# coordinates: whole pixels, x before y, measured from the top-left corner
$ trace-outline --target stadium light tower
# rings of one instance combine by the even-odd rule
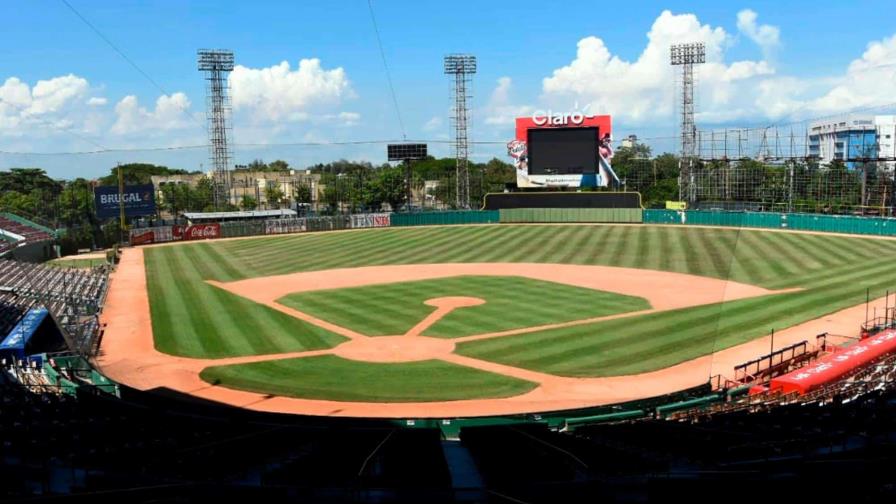
[[[214,204],[216,210],[222,210],[226,202],[230,202],[230,172],[229,167],[231,159],[227,137],[231,136],[230,125],[231,106],[228,75],[234,68],[234,53],[229,50],[219,50],[199,49],[198,54],[198,71],[205,72],[206,86],[206,105],[209,141],[209,149],[210,159],[214,172]]]
[[[452,54],[444,57],[444,68],[445,74],[454,76],[453,84],[455,100],[451,118],[455,132],[455,140],[453,145],[456,158],[456,204],[457,208],[470,209],[470,204],[468,159],[469,155],[468,134],[469,109],[468,102],[471,97],[468,93],[472,78],[477,69],[476,57],[468,54]]]
[[[670,47],[670,64],[681,68],[680,74],[679,87],[681,93],[679,102],[681,117],[680,128],[681,151],[680,155],[679,198],[692,203],[696,198],[692,177],[691,168],[697,153],[697,135],[694,117],[694,89],[695,85],[694,72],[694,64],[705,64],[705,43],[695,43],[675,44]]]

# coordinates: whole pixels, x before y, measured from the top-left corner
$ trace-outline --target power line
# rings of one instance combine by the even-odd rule
[[[372,0],[368,0],[368,5],[372,23],[385,72],[392,99],[401,131],[403,140],[407,142],[407,137],[399,106],[393,84],[390,71],[387,62],[373,8],[372,4]]]
[[[384,145],[403,141],[434,144],[452,144],[453,140],[439,139],[406,139],[400,140],[390,139],[374,140],[340,141],[328,142],[290,142],[268,143],[237,143],[232,145],[237,147],[250,148],[304,147],[325,147],[363,145]],[[0,150],[0,155],[44,156],[89,155],[112,153],[182,151],[202,149],[207,149],[208,144],[196,144],[198,145],[174,146],[163,146],[139,148],[104,148],[91,151],[62,151],[50,152],[28,151],[14,151]],[[501,140],[493,141],[469,141],[471,145],[496,145],[504,146],[508,142]],[[679,136],[639,137],[639,140],[668,140],[677,139]]]
[[[131,59],[97,28],[69,3],[68,0],[59,0],[69,9],[86,25],[111,48],[125,60],[132,67],[161,92],[165,95],[171,95],[163,87],[146,72]],[[200,126],[205,127],[196,118],[189,114],[183,106],[175,104],[181,112],[197,122]]]

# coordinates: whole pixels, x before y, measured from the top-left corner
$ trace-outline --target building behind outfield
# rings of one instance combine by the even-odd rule
[[[808,155],[817,158],[824,164],[837,160],[851,160],[846,162],[848,168],[856,168],[860,162],[852,161],[858,158],[887,158],[886,167],[892,170],[896,164],[896,138],[896,115],[848,114],[810,123],[808,134]]]

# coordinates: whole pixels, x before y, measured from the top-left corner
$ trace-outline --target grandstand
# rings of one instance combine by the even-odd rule
[[[108,270],[104,267],[89,269],[61,268],[12,260],[0,260],[0,334],[7,336],[28,313],[43,308],[47,310],[75,352],[91,355],[98,343],[99,327],[98,314],[105,296],[108,282]]]
[[[719,375],[707,384],[673,394],[596,408],[489,419],[445,419],[442,423],[315,417],[249,411],[162,389],[145,392],[111,382],[82,357],[95,354],[100,331],[95,316],[103,307],[109,276],[108,268],[68,269],[9,260],[0,262],[3,331],[10,332],[35,310],[45,307],[68,345],[62,352],[35,347],[22,358],[5,355],[0,374],[0,430],[2,499],[67,496],[99,502],[179,500],[186,502],[235,497],[268,501],[359,502],[549,502],[646,501],[661,497],[700,502],[724,495],[726,502],[755,501],[756,493],[733,490],[745,486],[772,493],[774,500],[858,496],[874,501],[893,498],[892,478],[886,468],[894,461],[896,432],[892,422],[896,400],[896,356],[887,342],[896,338],[891,314],[864,324],[862,338],[831,344],[832,334],[788,345],[737,366],[731,380]],[[780,381],[836,360],[850,365],[799,391],[775,385]],[[861,488],[829,487],[832,473],[861,479]],[[304,220],[299,227],[268,226],[269,235],[311,228]]]
[[[3,212],[0,216],[0,258],[24,247],[22,256],[31,258],[35,257],[34,251],[26,249],[40,249],[44,245],[51,242],[55,237],[52,230],[11,213]],[[43,250],[38,254],[42,260],[49,258],[47,250]],[[25,247],[33,244],[35,247]]]

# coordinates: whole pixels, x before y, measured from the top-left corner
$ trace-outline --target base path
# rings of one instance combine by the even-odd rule
[[[644,313],[779,293],[753,286],[704,277],[656,271],[608,267],[526,263],[442,264],[363,267],[299,273],[225,283],[209,283],[324,327],[333,327],[351,339],[331,349],[220,359],[201,359],[178,357],[159,352],[154,348],[142,248],[125,249],[119,266],[113,275],[102,319],[106,326],[100,354],[94,363],[110,379],[143,390],[164,387],[201,398],[255,410],[328,416],[399,418],[444,418],[520,414],[597,406],[662,395],[705,383],[709,376],[719,374],[730,376],[735,365],[768,352],[770,338],[762,338],[664,369],[636,375],[601,378],[566,378],[454,354],[456,340],[421,337],[425,329],[453,310],[483,303],[481,299],[465,297],[434,298],[425,302],[437,309],[404,335],[368,337],[277,304],[276,299],[295,292],[464,275],[514,275],[642,297],[651,302],[651,310],[607,317],[633,316]],[[206,367],[329,354],[365,362],[402,362],[435,359],[537,383],[537,387],[527,393],[507,398],[411,403],[348,402],[294,398],[234,390],[204,382],[198,375]],[[850,335],[857,333],[858,322],[864,318],[864,304],[774,334],[777,348],[806,339],[822,332]],[[495,337],[542,329],[546,326],[476,336],[472,338]]]

